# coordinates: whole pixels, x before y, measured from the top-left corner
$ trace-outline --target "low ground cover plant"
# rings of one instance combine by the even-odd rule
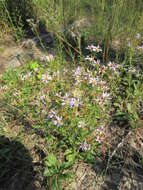
[[[41,58],[41,61],[32,61],[23,67],[14,70],[12,69],[2,75],[0,79],[1,87],[1,101],[5,102],[6,108],[4,109],[6,115],[5,120],[9,123],[13,120],[15,120],[23,125],[29,125],[34,129],[44,130],[47,147],[49,152],[45,160],[45,176],[47,176],[47,186],[52,189],[55,188],[60,189],[61,181],[73,176],[70,170],[76,161],[77,160],[82,160],[87,162],[94,163],[101,147],[108,148],[108,143],[107,139],[108,135],[108,129],[113,119],[113,117],[123,119],[124,117],[131,128],[141,127],[142,123],[142,115],[140,111],[143,97],[142,71],[131,65],[126,64],[126,62],[121,63],[109,62],[105,65],[97,58],[98,54],[102,52],[102,47],[91,44],[85,48],[89,50],[89,54],[85,57],[79,65],[70,64],[63,59],[62,64],[60,58],[61,57],[51,55],[51,54]],[[106,158],[106,150],[104,150],[103,154]]]

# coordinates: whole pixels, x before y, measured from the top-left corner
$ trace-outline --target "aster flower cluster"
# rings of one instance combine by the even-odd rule
[[[100,75],[101,70],[99,69],[96,74],[96,75],[91,71],[87,69],[86,72],[83,67],[78,67],[74,70],[73,74],[74,73],[73,75],[75,80],[75,84],[82,84],[80,83],[85,82],[93,87],[97,87],[100,92],[95,94],[97,95],[96,96],[94,100],[101,106],[102,105],[107,104],[107,102],[109,102],[111,98],[109,91],[109,87],[108,83],[100,78],[101,74]],[[118,69],[118,65],[117,67],[114,63],[112,65],[111,63],[105,68],[113,66],[112,67],[113,70]],[[75,99],[71,99],[71,102],[75,102]],[[68,96],[68,94],[64,100],[64,103],[67,96]]]
[[[50,62],[53,60],[54,60],[54,55],[53,54],[49,54],[46,56],[42,56],[40,60],[40,61],[49,63]]]
[[[101,83],[101,81],[98,76],[94,77],[93,75],[89,74],[88,76],[88,80],[89,84],[96,85],[102,84]]]
[[[80,84],[82,81],[82,76],[84,72],[84,69],[81,67],[79,66],[72,71],[73,73],[73,77],[74,77],[76,81],[76,85]]]
[[[20,78],[21,76],[21,80],[23,80],[23,81],[28,79],[28,78],[32,77],[32,72],[30,72],[26,74],[21,74]]]
[[[75,107],[76,108],[80,106],[82,104],[79,98],[71,97],[69,93],[66,93],[65,96],[64,95],[61,99],[63,107],[64,105],[68,105],[71,107],[69,108],[74,108]]]
[[[100,145],[105,139],[106,127],[104,126],[100,126],[102,127],[98,127],[95,131],[95,139]]]
[[[41,78],[42,82],[46,84],[50,82],[48,81],[51,81],[55,79],[60,79],[60,71],[59,70],[52,72],[50,71],[52,70],[47,70],[46,72],[42,74]]]
[[[96,46],[92,44],[93,45],[89,45],[85,48],[91,51],[92,52],[96,52],[97,53],[102,52],[102,50],[99,45]]]
[[[102,50],[99,45],[95,46],[96,45],[89,45],[85,48],[89,50],[90,50],[90,51],[92,55],[87,55],[85,58],[86,61],[90,61],[89,62],[92,67],[96,67],[98,65],[99,67],[100,63],[100,60],[96,58],[96,55],[101,52],[102,52]]]
[[[62,116],[59,116],[56,110],[51,110],[48,116],[48,118],[52,121],[53,125],[58,126],[59,127],[63,125],[63,120]]]
[[[89,77],[91,72],[89,70],[85,71],[86,70],[82,67],[77,67],[74,71],[73,69],[74,74],[73,74],[75,81],[75,85],[81,84],[83,81],[87,81]]]
[[[100,61],[99,59],[95,59],[95,58],[96,57],[87,55],[85,58],[86,61],[89,61],[90,65],[93,67],[99,66],[101,62]]]
[[[106,68],[106,69],[110,69],[112,71],[116,74],[120,74],[119,70],[121,66],[116,64],[113,62],[109,62]]]
[[[87,49],[91,51],[91,55],[87,55],[85,58],[86,61],[89,61],[89,65],[91,65],[93,69],[94,68],[97,66],[98,66],[98,72],[99,74],[106,73],[107,70],[110,70],[114,72],[111,74],[120,74],[120,65],[118,65],[113,62],[110,62],[106,65],[108,66],[106,66],[102,64],[101,63],[99,59],[97,59],[96,55],[100,52],[102,52],[102,50],[99,45],[97,46],[91,45],[87,45],[89,46],[85,49]]]
[[[86,60],[90,62],[94,62],[94,60],[95,62],[94,57],[88,55],[85,57],[85,61]]]
[[[116,75],[120,75],[120,70],[122,66],[110,61],[106,66],[104,65],[100,66],[98,72],[100,74],[104,74],[108,72],[109,71],[111,71],[110,75],[112,76]]]
[[[73,69],[73,76],[75,80],[75,85],[81,84],[84,80],[85,81],[89,84],[96,85],[105,85],[106,82],[100,79],[98,75],[95,77],[93,73],[91,72],[93,71],[86,70],[88,71],[83,70],[85,69],[81,67],[77,67],[74,71]]]
[[[66,112],[65,111],[70,108],[70,112],[69,114],[73,113],[74,117],[83,117],[84,119],[79,121],[76,126],[79,130],[78,131],[79,133],[83,131],[88,132],[89,128],[86,123],[85,121],[84,114],[85,116],[84,110],[78,109],[81,105],[86,108],[86,104],[81,99],[85,93],[91,97],[91,98],[86,98],[86,100],[90,104],[91,99],[92,99],[93,103],[95,103],[91,105],[99,106],[100,111],[101,110],[106,111],[107,105],[110,104],[111,96],[110,92],[109,83],[102,78],[106,77],[107,76],[103,73],[110,70],[112,73],[116,73],[118,74],[120,70],[120,66],[117,65],[113,62],[109,62],[105,67],[102,63],[101,65],[100,60],[99,60],[94,57],[94,53],[98,53],[102,51],[100,47],[99,46],[93,47],[95,46],[88,46],[88,48],[93,54],[93,56],[87,56],[85,59],[95,65],[99,65],[94,70],[91,68],[86,68],[82,66],[78,66],[74,69],[72,70],[72,74],[71,76],[77,89],[81,92],[81,96],[76,95],[73,91],[65,93],[63,90],[59,92],[55,92],[56,102],[60,103],[61,108],[61,112],[59,115],[59,112],[55,110],[51,110],[48,115],[48,119],[50,120],[53,125],[58,127],[63,126],[65,121],[67,121],[66,118],[70,119],[70,114],[67,118]],[[43,82],[47,84],[48,83],[52,80],[53,82],[53,77],[59,78],[59,73],[54,71],[52,75],[50,69],[43,74],[41,78]],[[104,130],[105,132],[105,128],[104,126],[94,130],[95,138],[98,143],[101,144],[105,135]],[[91,150],[91,148],[92,144],[88,142],[87,137],[83,137],[81,141],[80,147],[77,147],[82,151],[86,151],[84,152]],[[46,97],[43,93],[40,97],[40,101],[47,104]],[[68,70],[64,69],[63,70],[63,76],[67,76],[67,74]],[[83,89],[84,86],[81,86],[82,84],[85,85],[85,92]],[[88,92],[88,86],[91,91]],[[71,89],[72,85],[67,89]],[[104,116],[101,118],[105,118]],[[77,109],[72,109],[75,108]]]
[[[138,45],[137,50],[143,50],[143,45],[139,46]]]
[[[111,100],[111,98],[110,93],[105,92],[103,91],[101,95],[96,97],[95,101],[100,105],[102,105],[102,106]]]

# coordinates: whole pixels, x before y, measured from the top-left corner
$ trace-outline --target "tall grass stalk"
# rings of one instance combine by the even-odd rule
[[[56,0],[51,0],[49,4],[48,1],[39,0],[40,2],[44,2],[41,7],[45,13],[45,19],[49,19],[54,18],[52,22],[48,22],[48,29],[58,32],[63,28],[63,32],[68,28],[70,24],[75,23],[73,22],[82,18],[87,18],[91,24],[88,28],[88,33],[87,38],[94,40],[98,43],[103,44],[103,60],[107,61],[109,49],[110,49],[113,42],[117,40],[126,42],[125,39],[134,37],[136,32],[139,28],[138,27],[138,22],[140,24],[143,13],[141,12],[142,0],[137,2],[134,0],[130,1],[125,1],[121,0],[117,1],[113,0],[114,1],[109,1],[101,0],[103,1],[93,0],[90,1],[86,0],[81,1],[77,0],[78,1],[72,0],[66,1],[62,0],[54,1]],[[85,28],[80,28],[81,36],[86,32]],[[49,8],[54,5],[54,9]],[[45,6],[45,3],[48,3],[48,6]],[[124,43],[120,45],[124,47]],[[47,10],[48,14],[46,14]]]
[[[14,34],[15,37],[17,42],[19,41],[19,37],[18,37],[16,28],[13,23],[12,19],[9,13],[9,11],[8,11],[4,1],[2,0],[1,2],[3,6],[6,13],[7,17],[9,20],[11,26],[13,30]]]

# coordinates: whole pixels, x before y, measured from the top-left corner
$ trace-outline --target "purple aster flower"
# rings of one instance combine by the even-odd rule
[[[94,60],[94,58],[89,56],[86,56],[85,60],[89,60],[87,61],[93,62]]]
[[[104,99],[110,99],[110,94],[106,92],[103,92],[102,97]]]
[[[25,74],[21,74],[21,79],[24,80],[29,79],[27,78],[32,77],[32,72],[30,72],[26,74],[24,75]]]
[[[40,98],[41,101],[45,101],[46,99],[46,95],[41,95]]]
[[[50,79],[51,81],[52,79],[52,78],[47,71],[46,73],[42,75],[42,78],[41,78],[44,83],[48,83]]]
[[[85,141],[80,145],[79,149],[80,147],[80,150],[85,151],[89,151],[91,149],[91,145],[89,144]]]
[[[53,118],[57,115],[57,111],[53,110],[51,110],[48,116],[51,120]]]
[[[54,121],[53,119],[53,123],[54,125],[59,127],[63,125],[62,117],[56,116]]]
[[[88,45],[88,47],[86,49],[90,50],[92,52],[98,52],[96,53],[102,52],[102,50],[98,44],[98,46],[92,45]]]
[[[95,137],[97,142],[100,144],[102,143],[105,137],[105,132],[106,132],[105,128],[106,130],[105,126],[100,126],[102,127],[96,128],[95,133]]]
[[[136,48],[139,50],[143,50],[143,45],[139,46]]]
[[[55,57],[51,54],[50,54],[46,56],[42,56],[40,60],[45,62],[49,62],[48,63],[52,61],[54,58]]]
[[[99,78],[97,77],[90,77],[89,80],[89,84],[93,84],[97,85],[99,82]]]
[[[83,70],[82,68],[78,66],[75,70],[73,70],[75,78],[77,76],[80,76]]]

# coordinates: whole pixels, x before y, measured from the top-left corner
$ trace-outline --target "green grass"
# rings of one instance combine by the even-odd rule
[[[7,0],[4,0],[0,3],[1,15],[2,20],[6,20],[8,17],[8,21],[12,27],[19,36],[23,35],[21,31],[28,26],[29,28],[29,24],[26,19],[33,19],[34,23],[41,19],[45,19],[47,26],[47,30],[52,32],[61,33],[61,31],[69,29],[69,24],[75,23],[73,22],[82,18],[86,18],[90,23],[88,27],[82,28],[80,29],[80,33],[88,39],[92,39],[99,43],[104,44],[105,55],[114,40],[122,40],[122,46],[124,46],[124,41],[128,38],[134,39],[136,33],[143,33],[142,21],[143,15],[142,10],[143,6],[141,0],[135,1],[136,0],[126,1],[121,0],[117,1],[109,1],[101,0],[103,1],[94,0],[90,1],[86,0],[81,1],[79,0],[71,0],[67,1],[63,0],[49,0],[51,1],[44,0],[34,1],[32,2],[23,0],[20,6],[17,1],[11,2]],[[32,5],[34,7],[31,9]],[[38,24],[37,29],[38,31]]]

